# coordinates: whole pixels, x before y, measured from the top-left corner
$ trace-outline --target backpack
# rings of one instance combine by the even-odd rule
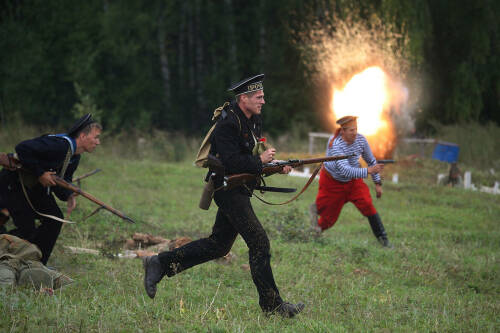
[[[2,234],[0,236],[0,286],[5,285],[9,286],[22,285],[32,286],[36,289],[43,287],[57,289],[74,281],[62,273],[50,269],[43,265],[40,261],[42,254],[39,248],[34,244],[12,235]]]
[[[227,109],[234,114],[238,120],[240,132],[241,132],[241,122],[238,116],[234,112],[231,108],[227,108],[230,104],[229,102],[225,102],[223,105],[215,109],[212,118],[212,122],[216,121],[215,122],[206,135],[200,147],[195,161],[195,165],[199,167],[206,168],[208,167],[208,155],[210,151],[211,147],[210,137],[215,128],[217,124],[219,119],[227,117]]]

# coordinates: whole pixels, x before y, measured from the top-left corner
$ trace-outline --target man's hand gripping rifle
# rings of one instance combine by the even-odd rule
[[[200,201],[199,207],[206,210],[209,208],[214,192],[221,189],[228,190],[240,186],[257,183],[256,189],[263,192],[267,191],[278,192],[295,192],[297,189],[289,188],[280,188],[260,186],[260,182],[263,181],[263,178],[281,172],[285,166],[290,166],[294,168],[306,165],[346,159],[351,156],[345,155],[306,159],[292,159],[285,161],[276,161],[264,164],[261,174],[255,174],[245,173],[226,176],[224,172],[224,167],[220,161],[215,156],[209,155],[208,162],[210,171],[206,178],[207,183],[204,189],[202,197]],[[216,190],[214,183],[221,184]],[[311,179],[301,192],[305,190],[311,181]],[[214,182],[217,177],[218,181]]]
[[[54,182],[59,186],[82,196],[98,205],[102,208],[107,210],[121,218],[131,223],[135,223],[133,220],[120,211],[108,205],[96,198],[90,194],[82,190],[78,187],[70,183],[56,175],[52,175]],[[29,173],[32,172],[23,168],[16,154],[10,154],[0,153],[0,165],[10,170],[22,170]],[[90,175],[90,174],[79,177],[81,178],[86,177]]]
[[[292,159],[284,161],[276,161],[269,163],[263,164],[262,174],[258,175],[246,173],[233,175],[227,177],[226,185],[226,189],[228,189],[246,184],[250,182],[255,182],[263,177],[267,177],[277,173],[281,172],[285,166],[291,166],[292,168],[296,168],[304,165],[321,163],[340,160],[349,158],[351,155],[339,155],[337,156],[333,156],[317,158],[305,159]],[[287,192],[292,192],[290,191],[284,191]]]

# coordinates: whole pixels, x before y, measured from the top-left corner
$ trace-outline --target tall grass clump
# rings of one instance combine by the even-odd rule
[[[319,233],[314,230],[309,223],[309,218],[305,212],[296,206],[292,206],[284,211],[272,211],[269,218],[266,218],[266,225],[270,226],[269,233],[275,237],[279,237],[282,241],[289,242],[298,242],[321,241]]]

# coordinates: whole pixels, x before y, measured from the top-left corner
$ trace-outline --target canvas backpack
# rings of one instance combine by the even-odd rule
[[[212,118],[212,122],[215,122],[206,135],[200,147],[195,161],[195,165],[199,167],[206,168],[208,167],[208,155],[211,149],[211,145],[210,138],[217,124],[219,119],[225,118],[228,111],[233,113],[238,120],[240,133],[241,131],[241,122],[239,118],[232,109],[228,107],[230,103],[226,101],[223,105],[215,109]]]
[[[12,235],[0,234],[0,286],[7,286],[24,285],[31,286],[37,289],[41,287],[46,287],[56,289],[74,282],[71,278],[57,271],[49,269],[40,262],[42,254],[37,246],[27,241]]]

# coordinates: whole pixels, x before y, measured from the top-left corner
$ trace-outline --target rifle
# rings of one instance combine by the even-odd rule
[[[76,182],[80,188],[80,182],[81,180],[93,175],[101,171],[101,169],[96,169],[92,171],[76,178],[77,179],[73,179],[73,182]]]
[[[125,220],[132,223],[136,222],[121,212],[104,203],[88,193],[85,192],[78,187],[66,181],[60,177],[56,175],[52,175],[53,180],[55,181],[57,185],[73,192],[79,194],[103,208],[107,210]],[[7,163],[9,163],[10,158],[15,164],[15,168],[21,170],[29,172],[31,171],[23,169],[18,158],[16,154],[7,154],[8,158]],[[81,179],[99,171],[94,171],[89,174],[85,175],[79,178]],[[0,157],[2,156],[0,153]]]
[[[279,172],[282,171],[285,166],[290,166],[294,168],[305,165],[312,164],[334,161],[346,159],[354,155],[340,155],[338,156],[333,156],[317,158],[305,159],[302,160],[298,159],[292,159],[285,161],[279,161],[268,163],[263,164],[263,167],[261,175],[252,174],[248,173],[238,174],[232,175],[227,177],[224,188],[226,189],[230,189],[234,187],[243,185],[258,180],[263,176],[267,177]]]
[[[377,160],[377,164],[389,164],[396,163],[396,161],[392,159],[384,159],[382,160]]]
[[[80,195],[95,203],[101,207],[107,210],[121,218],[131,223],[135,223],[133,220],[118,210],[113,208],[110,206],[104,203],[88,193],[85,192],[78,187],[66,181],[60,177],[56,175],[52,175],[53,179],[58,186],[62,187]]]
[[[0,166],[12,171],[17,169],[20,168],[20,165],[16,155],[11,153],[6,153],[0,152]]]
[[[345,156],[335,156],[300,160],[298,159],[283,161],[278,161],[264,164],[263,169],[261,174],[253,174],[247,173],[225,176],[225,172],[224,167],[219,159],[209,153],[207,161],[209,168],[209,172],[205,180],[207,183],[204,188],[199,205],[200,209],[208,210],[215,191],[222,189],[227,190],[239,186],[263,180],[262,176],[269,176],[279,172],[286,166],[296,167],[309,164],[320,163],[344,159],[351,157],[353,155]],[[255,195],[260,200],[267,204],[276,205],[285,204],[294,200],[304,192],[317,174],[319,169],[318,167],[300,193],[299,193],[291,199],[279,204],[270,203]],[[262,191],[285,192],[295,192],[297,189],[289,188],[278,188],[258,185],[255,189]],[[214,188],[216,182],[221,184],[218,188]],[[216,181],[216,178],[220,178],[220,182]]]

